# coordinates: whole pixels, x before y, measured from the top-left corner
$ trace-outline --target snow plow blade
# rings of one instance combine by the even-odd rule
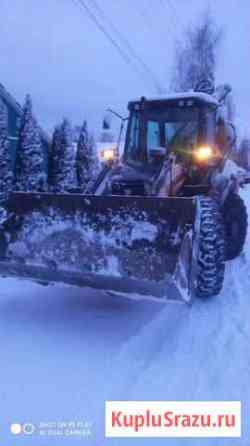
[[[164,300],[191,300],[192,292],[190,284],[193,231],[196,213],[196,200],[192,198],[170,198],[123,196],[97,196],[74,194],[24,193],[11,193],[7,200],[1,202],[0,213],[0,276],[5,277],[15,277],[33,280],[42,284],[53,283],[61,283],[125,294],[131,297],[135,296]]]

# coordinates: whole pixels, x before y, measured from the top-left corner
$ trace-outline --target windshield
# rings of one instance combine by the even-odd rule
[[[166,152],[173,152],[177,155],[185,156],[197,143],[199,122],[199,114],[197,109],[189,109],[172,108],[168,110],[160,112],[147,112],[146,127],[147,141],[146,145],[148,160],[154,159],[154,151],[158,151],[159,147],[165,148]]]
[[[140,163],[141,161],[152,163],[156,155],[160,148],[162,154],[165,149],[166,153],[173,152],[180,156],[184,156],[197,144],[199,124],[199,112],[198,108],[192,107],[170,107],[162,110],[150,109],[143,112],[143,116],[141,112],[134,112],[131,117],[126,147],[128,160]]]

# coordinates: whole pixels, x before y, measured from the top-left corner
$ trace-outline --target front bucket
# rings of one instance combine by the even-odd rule
[[[193,226],[195,218],[195,200],[190,198],[169,198],[122,196],[90,196],[77,194],[13,193],[3,206],[5,218],[1,225],[0,252],[1,250],[0,274],[6,276],[16,276],[43,282],[60,282],[76,285],[146,296],[176,299],[178,292],[174,279],[182,244],[186,234]]]

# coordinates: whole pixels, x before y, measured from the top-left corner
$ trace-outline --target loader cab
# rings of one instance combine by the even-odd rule
[[[128,107],[130,114],[125,145],[124,158],[124,163],[139,168],[157,170],[172,152],[182,161],[188,160],[196,147],[203,145],[215,145],[217,101],[212,96],[202,93],[192,93],[178,94],[164,98],[148,99],[142,98],[138,101],[130,102]]]

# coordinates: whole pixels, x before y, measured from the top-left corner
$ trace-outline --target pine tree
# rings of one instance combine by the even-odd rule
[[[79,188],[83,191],[85,190],[89,182],[94,179],[97,175],[98,171],[98,162],[96,152],[96,148],[94,138],[91,134],[89,134],[87,123],[88,122],[84,121],[80,134],[77,147],[77,155],[76,159],[77,165],[77,175]]]
[[[61,148],[61,130],[59,125],[57,126],[56,126],[53,133],[52,142],[49,152],[48,173],[48,177],[49,189],[51,192],[55,192],[59,191],[57,187],[58,180],[58,178],[60,182],[60,170]]]
[[[0,173],[1,171],[0,180],[0,193],[7,193],[12,190],[13,182],[13,174],[11,162],[11,158],[10,147],[8,137],[8,116],[7,109],[5,105],[1,99],[0,102]]]
[[[32,111],[32,102],[30,97],[28,94],[26,97],[19,133],[19,139],[17,151],[16,174],[16,189],[24,191],[42,191],[46,190],[46,177],[44,169],[44,155],[40,131],[36,121],[33,116]]]
[[[73,145],[72,129],[70,123],[67,119],[64,119],[61,129],[61,142],[63,150],[65,155],[63,159],[64,163],[63,162],[64,182],[64,191],[70,191],[75,190],[77,187],[76,159],[76,154]]]
[[[66,119],[64,119],[61,126],[55,130],[54,135],[54,141],[52,149],[53,153],[52,158],[52,169],[54,173],[52,175],[53,190],[56,192],[71,192],[77,188],[76,161],[76,155],[73,147],[72,132],[70,122]]]

